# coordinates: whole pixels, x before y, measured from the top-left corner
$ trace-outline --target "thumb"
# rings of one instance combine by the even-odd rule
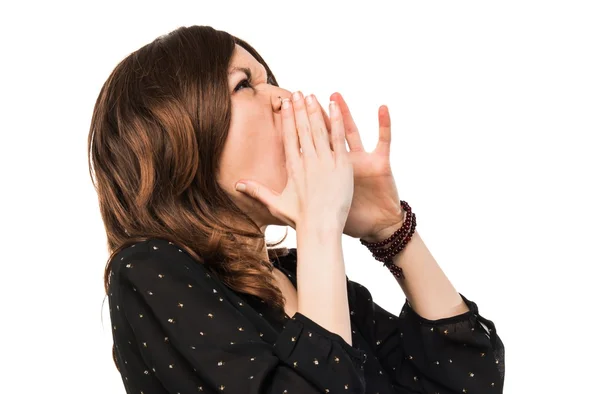
[[[270,210],[273,208],[276,203],[276,199],[281,195],[270,188],[263,185],[257,182],[249,180],[244,180],[238,182],[235,187],[237,191],[247,195],[260,202],[264,205]]]

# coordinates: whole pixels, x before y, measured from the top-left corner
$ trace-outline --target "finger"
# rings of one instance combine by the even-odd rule
[[[329,141],[329,136],[320,108],[321,108],[315,96],[311,94],[306,97],[307,110],[314,143],[317,154],[320,157],[332,157],[332,152]]]
[[[294,168],[301,162],[300,149],[294,116],[294,113],[291,102],[288,98],[282,100],[282,123],[284,146],[286,160],[286,164],[288,169]]]
[[[330,149],[333,151],[334,150],[333,148],[331,136],[331,124],[328,113],[325,110],[321,105],[321,112],[327,129],[329,136]]]
[[[331,123],[327,111],[319,104],[321,111],[322,116],[326,126],[328,132],[331,132]]]
[[[329,106],[331,125],[332,144],[333,144],[336,162],[346,159],[348,154],[346,147],[345,135],[343,119],[338,105],[335,101],[331,101]]]
[[[276,211],[277,202],[281,194],[257,182],[250,180],[240,180],[236,185],[236,190],[260,202],[268,208],[270,212]]]
[[[293,95],[293,104],[295,120],[295,124],[297,131],[303,156],[315,156],[316,153],[309,121],[306,110],[304,97],[301,92],[295,92]]]
[[[339,106],[340,111],[342,115],[343,121],[345,128],[345,137],[348,142],[350,152],[359,151],[364,151],[364,149],[360,136],[358,129],[353,119],[349,109],[346,103],[341,94],[336,92],[337,93],[332,94],[330,98],[331,100],[336,102]]]
[[[379,108],[378,114],[379,122],[379,138],[378,143],[375,149],[375,153],[390,156],[391,136],[391,121],[388,107],[384,105]]]

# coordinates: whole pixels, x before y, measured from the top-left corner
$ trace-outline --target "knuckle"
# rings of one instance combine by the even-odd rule
[[[330,119],[331,122],[336,121],[336,122],[342,119],[341,113],[338,111],[332,111],[334,112],[329,115]]]
[[[299,125],[298,124],[297,129],[299,134],[310,134],[311,130],[310,126],[306,124],[303,123]]]
[[[293,108],[296,113],[298,113],[306,110],[304,104],[304,100],[300,100],[298,101],[294,101],[293,104]]]
[[[350,161],[347,157],[347,156],[342,153],[338,152],[336,152],[336,157],[335,155],[336,163],[336,167],[340,168],[344,168],[351,167],[352,165]]]
[[[341,140],[339,133],[335,132],[333,132],[332,131],[331,136],[332,141],[336,147],[340,145],[339,144]]]
[[[316,152],[314,148],[311,149],[303,151],[302,156],[304,159],[311,158],[311,159],[317,157],[317,156]]]
[[[318,113],[320,113],[320,109],[318,106],[314,106],[308,105],[310,106],[306,106],[306,112],[312,116],[313,116]]]

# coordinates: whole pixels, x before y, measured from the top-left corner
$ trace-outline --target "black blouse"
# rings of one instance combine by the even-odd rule
[[[127,393],[144,394],[160,393],[183,394],[199,393],[379,393],[502,393],[504,377],[504,348],[493,323],[479,315],[476,304],[463,297],[471,311],[454,317],[431,321],[417,315],[406,300],[399,316],[395,316],[374,303],[367,288],[347,279],[353,341],[352,347],[341,336],[329,331],[301,313],[282,317],[257,297],[233,291],[176,245],[163,239],[151,239],[128,247],[114,257],[110,275],[109,302],[114,344],[114,355]],[[290,255],[271,260],[296,286],[295,267],[297,249],[290,249]]]

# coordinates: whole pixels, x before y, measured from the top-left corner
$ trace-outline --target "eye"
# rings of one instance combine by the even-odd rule
[[[236,87],[235,86],[234,92],[236,92],[240,90],[244,87],[248,87],[252,88],[251,84],[251,80],[247,79],[249,78],[244,78],[244,79],[240,81]],[[269,76],[266,83],[271,85],[275,85],[274,80],[271,76]]]
[[[242,88],[243,87],[251,87],[250,82],[248,78],[245,78],[235,87],[234,92],[236,92]]]

